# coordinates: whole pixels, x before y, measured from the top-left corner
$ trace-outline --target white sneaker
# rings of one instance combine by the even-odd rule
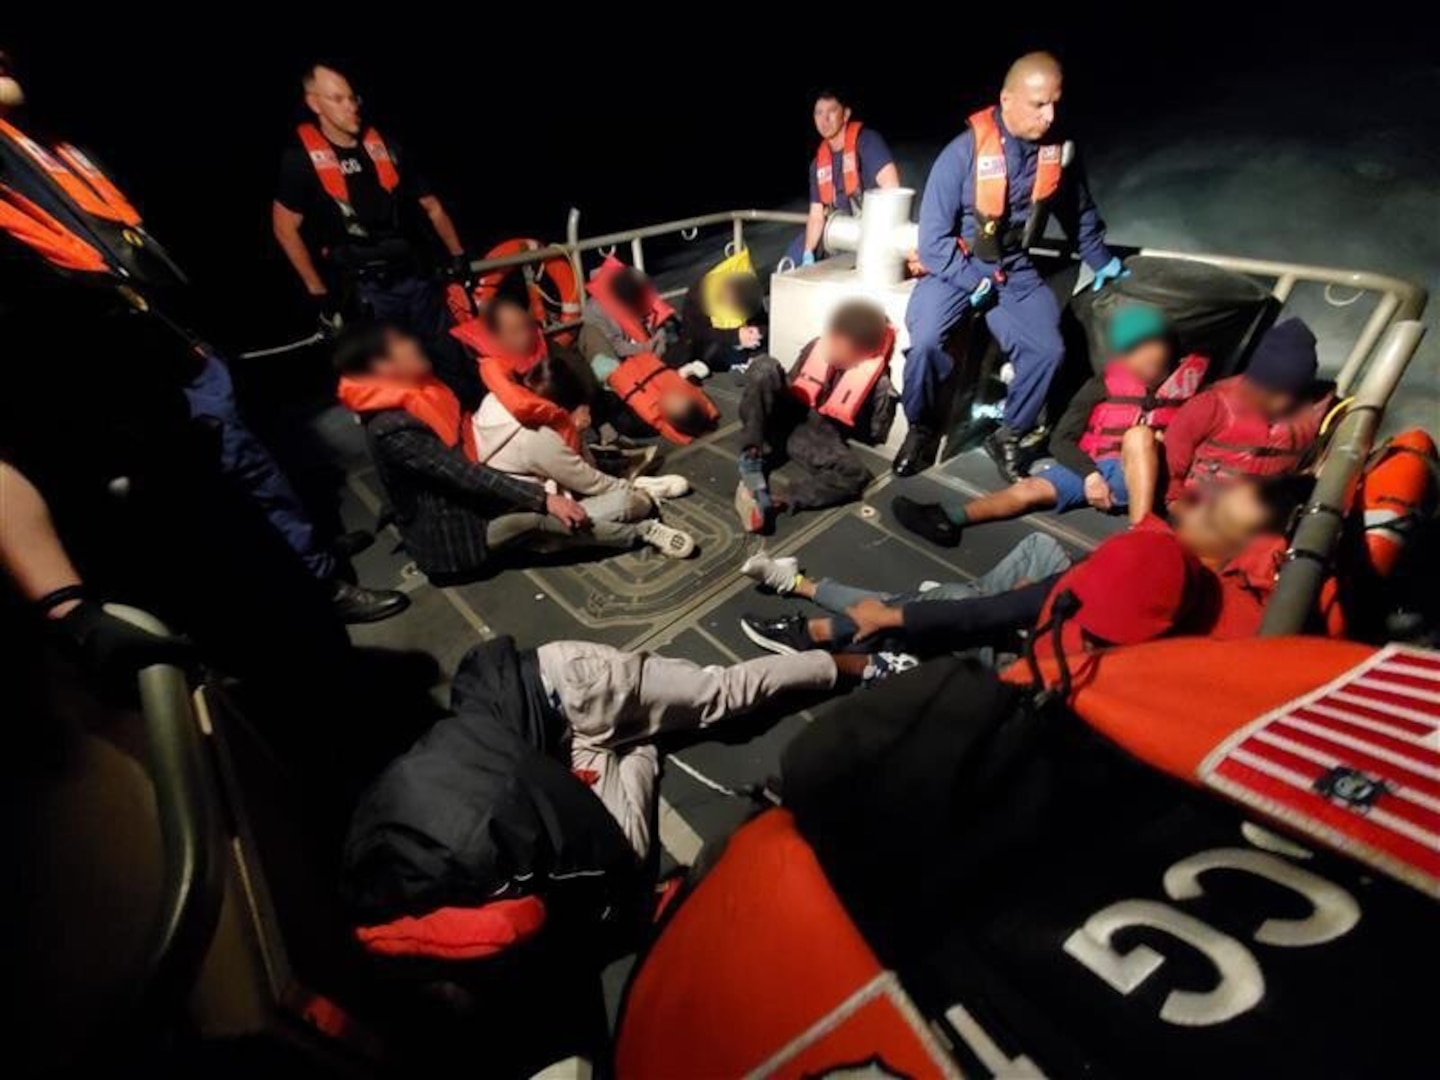
[[[696,360],[686,363],[677,369],[679,376],[700,383],[711,376],[711,370],[704,362]]]
[[[640,536],[645,543],[654,547],[668,558],[683,559],[689,557],[695,551],[696,543],[692,536],[684,531],[668,526],[657,520],[650,520],[640,524]]]
[[[687,478],[678,474],[667,474],[659,476],[638,476],[632,482],[633,486],[654,498],[671,499],[682,497],[690,492],[690,484]]]
[[[922,594],[932,591],[937,588],[939,588],[942,583],[938,581],[928,579],[921,582],[918,587],[918,591]]]
[[[745,575],[783,595],[791,593],[798,575],[798,559],[790,556],[780,557],[771,557],[763,551],[746,558],[739,571]]]
[[[911,654],[890,652],[880,652],[872,656],[862,675],[862,687],[871,687],[892,677],[909,671],[919,666],[920,660]]]

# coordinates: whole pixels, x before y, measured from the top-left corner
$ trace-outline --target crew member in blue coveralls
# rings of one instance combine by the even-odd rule
[[[1026,253],[1029,245],[1043,235],[1047,217],[1053,212],[1094,274],[1096,290],[1127,272],[1105,245],[1105,228],[1069,145],[1050,137],[1062,91],[1062,67],[1053,55],[1039,51],[1019,57],[1008,70],[999,103],[969,116],[966,130],[942,150],[931,169],[919,214],[920,258],[928,273],[915,287],[905,316],[911,342],[906,359],[902,397],[910,431],[895,461],[895,472],[905,477],[932,465],[938,451],[940,412],[938,389],[954,366],[945,348],[946,337],[968,312],[984,312],[988,328],[1014,368],[1001,427],[986,440],[986,447],[1007,483],[1021,478],[1019,440],[1035,426],[1053,376],[1063,357],[1059,304]]]
[[[822,140],[809,171],[809,216],[804,233],[792,244],[788,256],[796,265],[808,265],[825,256],[822,245],[825,222],[830,213],[858,214],[864,191],[879,187],[899,187],[901,180],[890,147],[877,131],[853,119],[851,109],[836,90],[823,90],[816,97],[813,116],[816,129]]]

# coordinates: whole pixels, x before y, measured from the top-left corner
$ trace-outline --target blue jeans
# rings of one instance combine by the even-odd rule
[[[213,422],[220,432],[221,470],[247,493],[315,577],[328,580],[335,573],[335,559],[319,542],[315,527],[296,492],[270,452],[245,424],[239,413],[228,368],[218,356],[212,353],[206,355],[203,371],[185,389],[192,417]]]
[[[846,613],[847,609],[862,600],[872,598],[891,606],[898,606],[912,602],[968,599],[1006,592],[1028,582],[1038,581],[1069,568],[1071,560],[1062,545],[1049,534],[1036,532],[1028,535],[988,572],[971,583],[947,582],[922,592],[885,593],[847,585],[827,578],[817,583],[813,599],[816,604],[832,613],[831,625],[833,643],[847,646],[852,640],[856,627]]]
[[[1034,428],[1053,378],[1065,355],[1060,330],[1060,309],[1054,294],[1033,269],[1018,269],[997,292],[997,302],[983,313],[988,329],[1016,372],[1006,397],[1004,423],[1020,434]],[[901,402],[909,422],[935,426],[942,416],[937,400],[940,385],[953,371],[953,360],[944,345],[952,330],[970,311],[969,294],[932,275],[919,280],[907,306],[906,323],[912,341],[906,355]]]

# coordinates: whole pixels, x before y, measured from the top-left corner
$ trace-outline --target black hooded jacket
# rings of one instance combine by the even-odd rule
[[[354,814],[344,850],[342,886],[345,901],[358,922],[370,925],[447,906],[472,906],[496,899],[535,894],[545,896],[553,918],[569,906],[591,922],[627,910],[640,882],[638,861],[618,826],[599,799],[569,772],[566,721],[546,703],[533,652],[520,652],[508,636],[474,647],[460,663],[452,689],[453,716],[438,722],[404,754],[389,765],[362,798]]]

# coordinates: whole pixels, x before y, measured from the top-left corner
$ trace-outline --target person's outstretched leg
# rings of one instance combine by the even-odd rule
[[[1057,539],[1047,533],[1033,532],[1023,539],[989,571],[976,580],[973,587],[977,595],[994,596],[1042,580],[1069,569],[1072,559]]]
[[[486,543],[492,551],[533,544],[536,550],[551,551],[566,547],[600,547],[624,550],[635,547],[641,540],[639,524],[605,521],[593,521],[590,529],[574,532],[557,519],[549,515],[532,512],[519,512],[500,516],[487,524]]]
[[[578,735],[571,742],[571,769],[603,802],[642,861],[648,857],[652,838],[652,824],[660,765],[656,746],[644,744],[619,751],[593,745]]]
[[[1131,524],[1137,524],[1155,509],[1158,490],[1160,470],[1159,442],[1152,427],[1136,426],[1127,430],[1122,438],[1121,465],[1128,496],[1128,517]]]
[[[947,507],[939,503],[922,503],[899,495],[891,506],[896,519],[904,528],[940,546],[952,547],[958,545],[963,528],[969,525],[1013,519],[1038,510],[1051,508],[1057,505],[1057,493],[1053,484],[1042,477],[1027,477],[1000,490],[958,506]]]

